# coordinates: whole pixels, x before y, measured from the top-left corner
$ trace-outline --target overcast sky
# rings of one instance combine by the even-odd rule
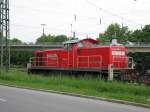
[[[73,31],[77,32],[77,36],[80,38],[85,38],[88,34],[88,36],[93,38],[97,38],[98,34],[104,32],[108,25],[116,22],[125,26],[128,26],[130,30],[140,29],[142,25],[143,26],[147,24],[150,24],[150,0],[136,0],[136,2],[133,0],[10,0],[10,12],[11,28],[10,26],[11,32],[11,38],[15,38],[14,37],[18,38],[23,41],[28,42],[34,42],[42,33],[42,28],[41,24],[46,24],[45,31],[46,34],[64,34],[68,36],[72,35],[71,34],[71,23],[73,26]],[[74,21],[74,15],[76,15],[76,21]],[[100,17],[101,19],[101,25],[100,22]]]

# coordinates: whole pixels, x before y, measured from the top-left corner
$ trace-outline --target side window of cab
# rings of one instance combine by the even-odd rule
[[[97,43],[92,43],[91,45],[92,47],[96,47],[97,45]]]
[[[83,42],[79,42],[78,45],[80,47],[84,47],[84,43]]]
[[[64,49],[66,50],[70,50],[72,47],[72,45],[70,44],[64,44]]]

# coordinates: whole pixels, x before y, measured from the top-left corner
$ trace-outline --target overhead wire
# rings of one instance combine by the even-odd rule
[[[20,6],[16,6],[14,7],[18,7],[22,9],[27,9],[25,10],[30,9],[30,11],[32,11],[38,13],[40,12],[38,11],[43,12],[49,13],[51,11],[45,10],[41,9],[43,10],[34,8],[28,8]],[[84,16],[78,16],[80,17],[87,18],[85,19],[76,19],[78,20],[75,22],[79,23],[77,22],[82,22],[86,20],[94,20],[98,18]],[[12,24],[13,25],[17,27],[22,27],[35,28],[39,28],[37,29],[41,28],[37,26],[33,26],[27,25],[29,26],[25,25],[21,24],[23,25],[18,24],[20,25]],[[70,32],[69,30],[58,29],[54,28],[56,29],[52,28],[46,27],[48,29],[53,30],[51,29],[59,31],[57,30],[61,31],[59,30],[63,31]],[[61,26],[65,26],[63,25],[69,26],[70,24],[67,25],[66,23],[62,25],[58,25]],[[61,14],[63,15],[63,13],[58,13]],[[65,15],[67,15],[66,13]],[[69,14],[68,16],[70,16]],[[71,16],[73,16],[72,14]],[[57,27],[56,25],[55,27]],[[83,33],[82,31],[81,33]],[[96,23],[96,25],[97,25],[97,24]],[[79,32],[78,31],[78,33],[79,33]]]
[[[110,15],[118,18],[122,20],[125,20],[126,22],[135,23],[133,24],[144,25],[140,23],[130,19],[128,19],[119,15],[115,13],[100,7],[101,6],[99,6],[88,0],[85,0],[85,1],[93,6],[101,11],[102,11]],[[14,6],[19,8],[26,9],[30,9],[30,13],[32,11],[33,12],[40,13],[38,12],[47,13],[53,13],[51,12],[55,13],[55,16],[58,16],[56,15],[57,13],[60,17],[60,15],[65,17],[66,16],[71,17],[72,16],[73,18],[73,15],[64,13],[62,12],[60,12],[53,10],[52,11],[48,10],[38,9],[29,7],[27,8],[22,6],[18,6],[16,5]],[[79,19],[75,22],[85,22],[87,20],[95,20],[100,18],[93,17],[83,16],[79,15],[81,16],[78,15],[77,16],[81,17],[85,17],[87,19]]]
[[[68,13],[59,12],[54,10],[50,10],[40,9],[28,7],[28,8],[21,6],[14,5],[16,6],[14,7],[18,7],[18,8],[27,10],[30,9],[30,12],[40,13],[38,12],[47,13],[55,13],[55,16],[62,16],[66,17],[67,16],[73,18],[73,17],[75,14],[66,14]],[[77,21],[76,22],[84,21],[89,20],[94,20],[98,18],[94,17],[86,16],[76,14],[77,17]],[[78,18],[83,18],[81,19],[80,19]],[[84,18],[86,19],[82,19]],[[73,20],[73,19],[72,18],[72,20]]]
[[[73,19],[73,14],[69,14],[53,10],[42,9],[32,8],[34,7],[30,7],[26,8],[28,7],[19,6],[15,5],[15,7],[26,10],[26,11],[29,10],[31,12],[40,13],[38,12],[47,13],[55,13],[56,17],[58,13],[59,17],[60,15],[66,17],[66,16],[71,17],[71,15]],[[122,20],[125,20],[131,23],[135,23],[139,25],[143,25],[139,23],[129,19],[124,18],[117,14],[112,12],[100,7],[97,5],[88,0],[85,1],[87,2],[99,10],[104,12],[110,15],[118,18]],[[92,17],[77,15],[77,21],[76,19],[77,24],[79,22],[83,22],[87,21],[88,22],[90,20],[94,20],[98,21],[99,20],[98,16],[96,19],[96,17]],[[61,31],[70,32],[70,30],[59,29],[61,27],[58,26],[64,27],[65,25],[69,27],[70,23],[71,25],[73,21],[71,21],[71,22],[67,24],[68,23],[62,24],[64,25],[54,26],[58,28],[58,29],[54,28],[46,27],[46,28],[50,30],[54,30]],[[17,27],[22,27],[31,28],[35,28],[39,29],[42,27],[38,26],[40,27],[36,26],[27,25],[19,24],[21,25],[17,24],[19,25],[15,24],[11,24]],[[86,34],[88,33],[81,32],[77,32],[82,34]],[[103,21],[103,25],[105,23],[107,23]],[[78,19],[81,17],[83,19]],[[108,21],[108,18],[104,18],[107,19]],[[97,25],[99,25],[98,23]]]
[[[36,26],[28,25],[20,24],[12,23],[13,26],[25,28],[33,29],[37,28],[35,29],[41,29],[41,27],[40,26]],[[46,29],[58,31],[71,32],[68,30],[60,29],[48,27],[46,27]],[[95,34],[95,32],[88,33],[82,32],[78,32],[77,36],[78,35],[82,35],[89,34]]]
[[[100,10],[101,11],[102,11],[109,14],[110,15],[111,15],[120,19],[123,21],[124,20],[128,22],[140,25],[140,26],[144,24],[142,24],[140,23],[130,19],[128,19],[119,15],[115,13],[100,7],[101,6],[99,6],[88,0],[85,0],[87,3]]]

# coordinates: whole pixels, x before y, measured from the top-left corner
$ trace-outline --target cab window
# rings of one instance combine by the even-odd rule
[[[66,50],[70,50],[72,46],[71,44],[64,44],[64,49]]]
[[[79,42],[81,43],[78,43],[79,48],[80,47],[84,47],[84,43],[83,42]]]
[[[92,48],[93,47],[96,47],[98,45],[95,43],[91,43]]]

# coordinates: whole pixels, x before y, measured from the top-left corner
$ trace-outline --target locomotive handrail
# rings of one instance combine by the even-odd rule
[[[102,69],[102,56],[100,55],[94,55],[90,56],[78,56],[77,59],[77,68],[89,68]],[[30,60],[31,66],[36,67],[36,66],[39,67],[37,66],[44,67],[57,67],[59,66],[58,57],[59,56],[57,56],[52,58],[46,57],[31,57]],[[122,57],[114,56],[112,62],[113,66],[114,65],[113,68],[116,69],[121,68],[119,69],[133,69],[134,65],[133,62],[133,58],[131,57]],[[127,67],[125,68],[123,68],[125,67],[121,65],[123,65],[122,60],[126,60],[125,66]],[[51,59],[53,60],[52,62],[47,59]],[[113,64],[117,64],[117,66],[116,66]],[[117,59],[120,58],[119,60]]]
[[[56,62],[49,62],[48,59],[52,59],[52,58],[46,57],[31,57],[30,60],[31,66],[39,66],[43,67],[41,66],[46,67],[44,66],[49,67],[57,67],[59,65],[58,60],[58,56],[54,57],[53,58],[54,60],[55,58]],[[54,66],[52,66],[52,64],[57,64]],[[39,60],[42,59],[42,61]]]
[[[100,55],[93,55],[91,56],[78,56],[77,59],[77,68],[94,68],[101,69],[102,65],[102,56]],[[55,60],[57,60],[56,62],[50,62],[48,61],[48,57],[31,57],[30,60],[31,66],[36,67],[41,66],[39,67],[58,67],[59,62],[58,64],[58,55]],[[83,67],[79,67],[79,64],[83,63],[81,64],[87,64],[87,66]],[[87,60],[85,61],[80,61],[80,58],[85,58],[83,59],[87,58]],[[90,65],[92,64],[97,64],[99,65],[94,67]],[[99,62],[98,60],[91,60],[93,59],[97,59],[95,58],[99,58]],[[53,64],[57,64],[55,65],[53,66]]]
[[[102,56],[100,55],[93,55],[91,56],[78,56],[77,59],[77,68],[94,68],[101,69],[102,65]],[[92,61],[91,63],[90,58],[94,58],[92,57],[98,57],[99,59],[99,63],[98,60],[94,61]],[[99,66],[95,67],[89,66],[92,64],[99,64]],[[87,64],[87,66],[84,65],[84,67],[79,66],[79,64]],[[80,61],[80,58],[83,58],[84,60],[85,61]],[[87,59],[87,60],[84,59],[88,58]]]

